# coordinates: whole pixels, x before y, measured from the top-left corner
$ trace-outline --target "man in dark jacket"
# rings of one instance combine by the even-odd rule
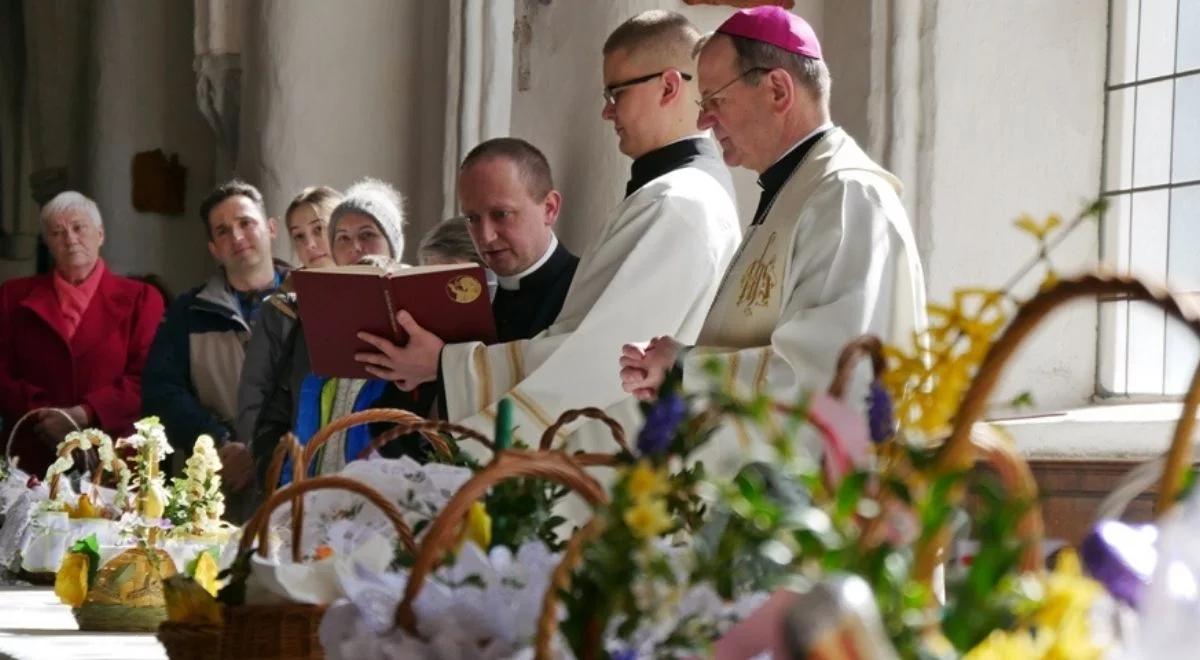
[[[179,467],[188,456],[198,435],[207,434],[215,439],[223,465],[223,483],[228,494],[241,494],[254,482],[254,469],[246,438],[235,437],[234,426],[237,410],[238,379],[245,356],[245,346],[264,299],[275,291],[287,273],[287,264],[273,262],[271,243],[276,234],[276,220],[267,216],[261,194],[254,186],[235,180],[217,187],[201,205],[200,214],[209,237],[208,248],[220,268],[205,284],[180,296],[171,304],[152,345],[143,376],[143,409],[146,414],[159,416],[175,450],[174,464]],[[238,499],[229,502],[229,519],[243,518],[248,511],[239,511]]]

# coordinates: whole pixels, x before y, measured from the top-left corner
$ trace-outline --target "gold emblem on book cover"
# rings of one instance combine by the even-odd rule
[[[740,281],[740,292],[736,302],[737,307],[742,307],[745,315],[750,317],[755,307],[766,307],[770,299],[773,290],[777,284],[775,275],[776,255],[771,249],[776,239],[776,233],[772,232],[768,237],[760,256],[752,261],[743,274]]]
[[[447,292],[450,298],[456,303],[465,304],[472,302],[480,296],[483,290],[482,284],[476,277],[468,275],[462,275],[452,279],[447,282]]]

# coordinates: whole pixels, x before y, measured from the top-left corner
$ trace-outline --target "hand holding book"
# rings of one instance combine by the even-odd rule
[[[492,344],[496,335],[484,270],[474,263],[408,268],[385,268],[364,265],[297,270],[293,274],[301,321],[313,372],[321,376],[351,378],[386,378],[390,375],[403,375],[405,390],[419,386],[418,378],[429,380],[436,376],[436,354],[443,342],[481,341]],[[409,325],[421,335],[410,351],[397,353],[404,358],[398,362],[388,359],[386,365],[359,359],[359,355],[372,355],[379,359],[387,358],[378,344],[366,337],[384,341],[394,350],[410,348]],[[431,345],[433,349],[433,375],[427,374]],[[372,372],[368,366],[383,367],[383,371]],[[394,369],[400,362],[408,366]]]
[[[411,391],[424,382],[435,380],[437,376],[439,355],[444,343],[440,338],[421,327],[408,311],[402,310],[395,315],[397,323],[408,334],[408,343],[402,347],[396,345],[389,340],[366,332],[358,332],[357,337],[374,347],[379,352],[359,352],[354,356],[374,378],[393,381],[401,390]]]

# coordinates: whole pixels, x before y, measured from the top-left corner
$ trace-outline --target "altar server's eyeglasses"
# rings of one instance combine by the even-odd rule
[[[772,70],[770,67],[753,67],[744,71],[736,77],[709,94],[696,101],[702,112],[708,113],[715,112],[723,98],[716,96],[740,80],[753,73],[768,72]]]
[[[619,92],[629,87],[655,79],[674,69],[667,69],[665,70],[609,85],[604,88],[602,94],[606,104],[610,104],[615,105],[617,101]],[[693,75],[683,72],[679,72],[684,81],[690,81]]]

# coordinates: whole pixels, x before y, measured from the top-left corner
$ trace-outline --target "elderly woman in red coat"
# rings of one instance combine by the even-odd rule
[[[53,458],[54,447],[73,427],[98,427],[116,437],[130,431],[141,407],[141,371],[165,306],[161,296],[152,286],[111,273],[98,253],[105,234],[96,203],[77,192],[62,192],[43,207],[41,214],[43,237],[55,262],[53,273],[11,280],[0,285],[0,412],[5,440],[14,425],[25,413],[36,410],[20,427],[9,452],[19,458],[19,465],[32,474],[42,474]]]

